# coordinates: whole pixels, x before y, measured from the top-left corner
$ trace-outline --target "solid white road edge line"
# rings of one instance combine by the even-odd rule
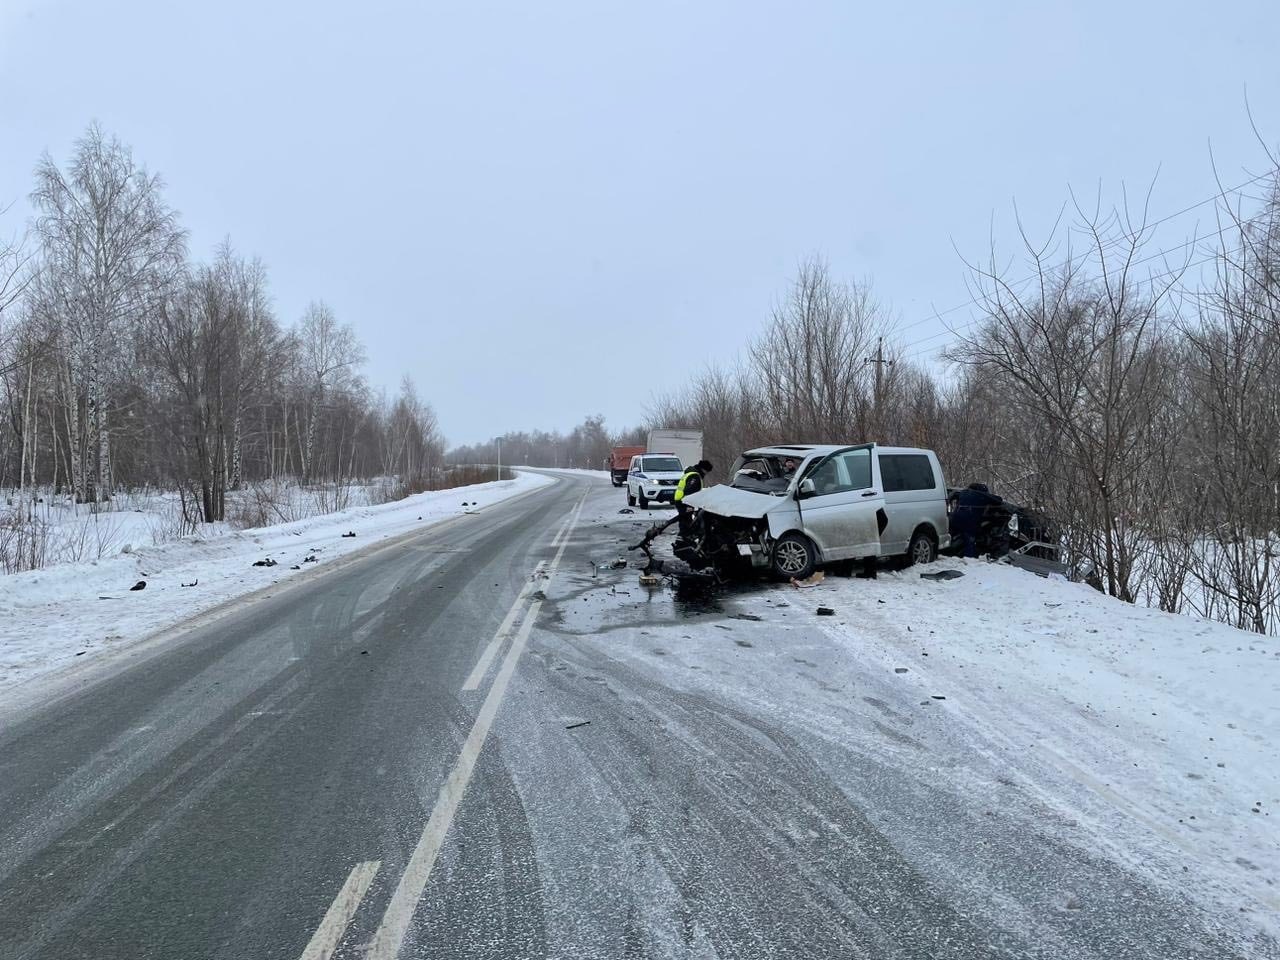
[[[552,548],[556,547],[568,529],[569,523],[572,517],[572,510],[569,516],[567,516],[555,533],[549,545]]]
[[[542,606],[542,600],[535,600],[530,605],[517,634],[479,711],[452,771],[440,790],[436,803],[384,913],[366,954],[366,960],[396,960],[417,906],[427,883],[436,858],[445,840],[517,664]],[[542,582],[549,583],[557,568],[568,542],[567,532]],[[571,515],[567,530],[572,532],[590,490],[584,492]]]
[[[519,594],[496,632],[463,684],[462,691],[467,692],[475,691],[480,686],[494,659],[505,641],[518,614],[519,608],[539,581],[531,578]],[[568,534],[575,524],[585,501],[585,495],[575,506],[554,536],[550,546],[554,547],[559,542],[560,548],[542,583],[548,583],[565,549]],[[534,578],[545,565],[545,561],[538,564],[534,572]]]
[[[327,911],[316,931],[300,956],[299,960],[329,960],[341,940],[350,921],[358,908],[378,870],[382,861],[362,861],[355,865]]]
[[[520,592],[489,643],[462,686],[462,691],[472,691],[476,690],[486,674],[493,660],[516,620],[521,607],[533,589],[538,572],[543,569],[544,562],[540,562],[535,568],[533,579],[529,580]]]
[[[454,768],[440,790],[435,806],[386,909],[366,955],[366,960],[395,960],[403,942],[417,905],[427,883],[435,860],[446,837],[516,666],[543,602],[535,600],[530,606],[463,746]]]

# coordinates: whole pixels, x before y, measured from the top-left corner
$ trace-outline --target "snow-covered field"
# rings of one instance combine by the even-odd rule
[[[111,550],[40,570],[0,577],[0,689],[44,674],[79,657],[92,657],[181,622],[235,598],[326,565],[343,556],[382,541],[464,513],[463,501],[484,507],[554,481],[544,476],[521,472],[516,479],[419,494],[396,502],[358,507],[259,528],[234,531],[222,524],[195,537],[154,540],[148,525],[164,515],[157,509],[115,512],[65,521],[63,525],[84,526],[90,536],[96,523],[104,524],[103,537],[110,536]],[[130,590],[139,580],[147,582],[144,590]],[[273,566],[253,566],[269,559]]]
[[[13,489],[0,491],[0,574],[32,567],[30,563],[18,564],[13,547],[16,538],[4,521],[17,515],[29,520],[28,541],[33,531],[41,538],[36,548],[41,567],[103,559],[124,551],[176,541],[194,533],[192,525],[184,521],[183,505],[177,491],[149,489],[118,490],[110,501],[96,506],[76,503],[67,495],[56,496],[47,488],[23,494]],[[394,478],[377,478],[368,482],[301,486],[291,481],[261,481],[227,493],[226,522],[198,526],[200,535],[206,538],[232,530],[296,521],[352,508],[382,504],[393,499]],[[188,501],[187,512],[195,512],[196,506]]]
[[[1221,624],[1123,603],[1080,584],[1038,577],[1007,565],[978,560],[948,559],[865,581],[828,575],[820,584],[805,589],[769,582],[731,589],[710,602],[721,614],[699,616],[664,588],[652,595],[635,585],[633,568],[594,592],[578,614],[601,630],[600,654],[660,666],[664,678],[719,701],[750,704],[805,736],[830,742],[834,756],[867,749],[907,780],[922,778],[1007,815],[1022,816],[1066,842],[1099,852],[1206,906],[1210,915],[1256,923],[1280,937],[1280,641]],[[610,532],[618,551],[670,511],[620,516],[621,494],[582,522]],[[941,582],[921,579],[921,572],[959,570],[961,578]],[[672,616],[669,628],[655,626],[660,616]]]

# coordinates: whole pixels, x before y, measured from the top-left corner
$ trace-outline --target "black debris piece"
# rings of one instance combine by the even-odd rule
[[[897,674],[904,674],[908,672],[908,668],[902,667],[897,667],[893,670]]]
[[[194,587],[198,585],[198,578],[190,583],[180,583],[180,586],[186,588],[190,587]]]
[[[82,656],[87,651],[80,651],[75,654],[75,656]]]
[[[302,562],[305,563],[311,563],[318,562],[318,558],[313,554],[306,556]]]
[[[817,608],[816,613],[819,616],[834,616],[835,612],[833,608],[821,606]]]
[[[360,655],[368,655],[368,650],[362,650],[361,652],[360,650]]]
[[[943,695],[931,695],[931,699],[938,700],[944,700],[947,698]]]
[[[919,576],[923,579],[938,581],[950,580],[959,578],[964,575],[962,571],[950,569],[927,573],[923,573]]]
[[[296,564],[291,566],[290,570],[300,570],[301,566]]]
[[[582,720],[566,724],[565,729],[572,730],[591,724],[591,720]]]
[[[129,589],[132,591],[140,591],[145,589],[147,585],[146,580],[139,580]]]
[[[258,567],[273,567],[277,565],[277,561],[271,558],[266,558],[266,559],[253,562],[253,566]]]
[[[629,507],[624,507],[617,512],[620,514],[634,514],[634,510]]]
[[[757,615],[748,613],[736,613],[730,615],[730,618],[734,619],[759,622],[763,620],[763,618]]]
[[[341,535],[344,538],[354,538],[356,535],[354,531],[350,531]]]

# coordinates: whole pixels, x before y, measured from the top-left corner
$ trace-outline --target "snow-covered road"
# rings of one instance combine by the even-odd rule
[[[1269,639],[1118,603],[1083,587],[981,562],[943,561],[964,576],[936,583],[911,570],[868,581],[832,577],[809,589],[758,581],[706,596],[644,587],[616,559],[667,511],[623,511],[623,494],[598,475],[574,474],[501,504],[481,492],[478,516],[439,501],[440,523],[414,538],[430,512],[330,524],[326,542],[282,531],[223,557],[227,585],[282,569],[245,566],[270,552],[287,571],[313,545],[349,549],[383,532],[382,548],[321,563],[321,570],[132,649],[7,687],[0,715],[0,941],[25,958],[202,956],[735,958],[1043,958],[1047,960],[1247,960],[1280,957],[1275,919],[1280,797],[1275,750],[1280,659]],[[111,630],[107,612],[140,597],[98,602],[87,584],[68,621]],[[170,584],[161,612],[192,589]]]
[[[173,627],[279,583],[314,574],[346,556],[540,488],[551,482],[546,476],[520,472],[515,479],[420,494],[386,504],[354,508],[261,528],[233,532],[221,526],[214,536],[190,538],[154,546],[131,546],[128,551],[100,560],[55,565],[47,569],[0,577],[0,689],[33,680],[76,659],[90,659],[125,648],[153,633]],[[145,590],[130,590],[140,580],[146,583]]]

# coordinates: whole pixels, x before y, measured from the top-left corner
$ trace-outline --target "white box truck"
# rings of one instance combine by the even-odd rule
[[[666,453],[674,455],[679,459],[683,469],[691,466],[703,458],[703,436],[702,431],[659,429],[649,431],[647,453]]]

